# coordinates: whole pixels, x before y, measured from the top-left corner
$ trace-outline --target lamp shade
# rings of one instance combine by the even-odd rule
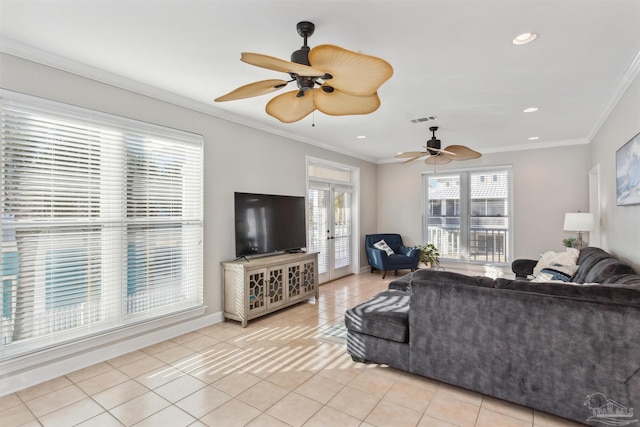
[[[594,227],[594,221],[593,214],[589,213],[565,213],[564,230],[567,231],[592,231]]]

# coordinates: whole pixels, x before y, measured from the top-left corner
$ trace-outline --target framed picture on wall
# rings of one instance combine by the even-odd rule
[[[640,132],[629,141],[616,151],[616,170],[617,206],[640,204]]]

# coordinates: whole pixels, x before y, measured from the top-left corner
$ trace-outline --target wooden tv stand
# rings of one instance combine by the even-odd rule
[[[242,327],[246,327],[249,320],[265,315],[315,296],[316,301],[319,297],[317,253],[292,253],[250,259],[222,262],[223,282],[223,307],[225,319],[233,319],[241,322]]]

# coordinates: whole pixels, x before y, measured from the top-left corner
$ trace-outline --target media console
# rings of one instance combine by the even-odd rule
[[[290,253],[243,260],[222,262],[223,282],[223,307],[225,319],[239,320],[244,328],[249,320],[265,315],[315,296],[316,301],[319,297],[317,253]]]

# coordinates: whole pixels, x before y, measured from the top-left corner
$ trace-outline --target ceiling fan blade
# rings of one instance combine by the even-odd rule
[[[481,153],[475,151],[465,146],[459,145],[452,145],[447,147],[446,148],[446,152],[450,154],[455,154],[455,156],[450,158],[453,160],[468,160],[475,159],[481,157]]]
[[[450,163],[452,161],[451,158],[443,156],[444,155],[440,155],[436,156],[432,156],[424,160],[426,164],[435,165],[442,165]]]
[[[314,103],[313,94],[308,90],[305,96],[297,97],[298,90],[294,90],[277,96],[270,100],[266,106],[266,112],[277,119],[284,123],[290,123],[298,121],[305,117],[316,109]]]
[[[274,79],[265,80],[252,83],[242,86],[226,94],[215,99],[215,102],[221,102],[241,99],[258,96],[276,91],[287,85],[288,82],[284,80]]]
[[[406,158],[420,156],[430,155],[430,153],[426,152],[415,151],[412,151],[408,152],[402,152],[395,155],[396,158]]]
[[[380,105],[380,100],[377,93],[365,96],[354,96],[335,89],[329,93],[321,89],[314,89],[315,105],[318,110],[326,114],[336,116],[353,115],[368,114],[378,109]],[[310,95],[307,91],[306,98]]]
[[[243,52],[241,55],[241,61],[256,66],[276,71],[279,71],[287,73],[294,73],[300,76],[318,77],[323,76],[326,72],[318,69],[273,57],[271,56],[254,53]]]
[[[423,153],[419,155],[408,159],[401,163],[404,164],[405,164],[417,159],[426,155],[428,159],[432,155],[428,153]]]
[[[392,76],[393,70],[390,64],[380,58],[351,51],[334,45],[320,45],[311,49],[309,53],[309,61],[314,68],[319,68],[332,75],[332,79],[326,79],[324,83],[348,94],[361,96],[374,94],[382,84]]]

